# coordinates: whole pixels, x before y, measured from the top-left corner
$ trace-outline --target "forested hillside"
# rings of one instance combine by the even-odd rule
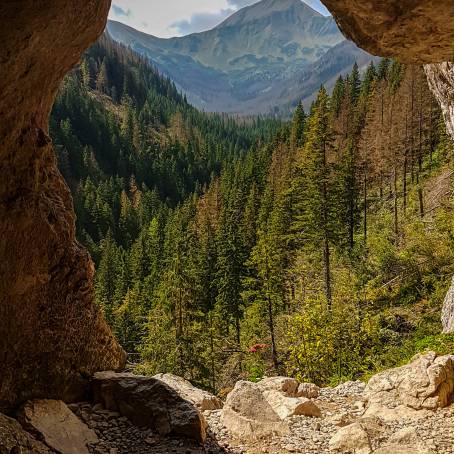
[[[73,192],[80,240],[88,247],[96,263],[96,297],[116,335],[141,373],[172,372],[218,392],[242,377],[253,379],[279,373],[322,384],[365,376],[384,367],[391,367],[427,345],[442,351],[453,338],[439,335],[440,306],[449,280],[454,272],[454,228],[449,187],[454,179],[452,143],[447,138],[439,110],[429,91],[422,69],[383,60],[377,68],[371,65],[361,80],[357,66],[346,79],[339,78],[331,97],[322,87],[308,114],[299,106],[290,125],[263,119],[239,120],[197,112],[180,96],[171,82],[161,77],[142,57],[104,37],[86,53],[80,65],[66,79],[57,98],[50,126],[60,166]]]

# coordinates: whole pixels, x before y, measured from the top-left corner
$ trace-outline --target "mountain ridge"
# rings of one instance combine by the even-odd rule
[[[294,105],[297,98],[310,98],[314,93],[307,94],[304,86],[299,88],[302,93],[289,93],[300,75],[309,72],[326,53],[346,40],[331,16],[324,16],[299,0],[263,0],[238,11],[211,30],[173,38],[160,38],[140,32],[119,22],[109,21],[107,29],[111,37],[150,59],[160,71],[170,77],[196,107],[208,111],[242,114],[271,113],[285,106]],[[352,44],[347,64],[330,66],[327,77],[317,79],[317,88],[322,84],[349,70],[356,60],[370,61],[369,55]],[[284,92],[289,94],[282,98]]]

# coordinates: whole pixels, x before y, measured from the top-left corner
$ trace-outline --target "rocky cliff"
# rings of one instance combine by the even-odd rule
[[[407,63],[436,63],[446,61],[454,61],[454,3],[450,0],[321,0],[331,12],[345,35],[367,51],[375,55],[396,58]]]
[[[430,87],[440,104],[446,121],[447,130],[454,139],[454,62],[445,62],[440,64],[433,64],[425,65],[425,69]]]
[[[70,192],[57,168],[51,142],[48,136],[48,119],[56,91],[64,75],[78,60],[81,53],[103,30],[110,4],[110,0],[93,0],[86,2],[71,0],[47,0],[38,2],[22,0],[14,2],[3,2],[0,6],[0,42],[0,93],[0,224],[0,411],[8,411],[27,398],[43,396],[72,399],[80,396],[84,379],[97,370],[122,367],[124,355],[93,301],[93,265],[88,254],[75,240],[75,218]]]

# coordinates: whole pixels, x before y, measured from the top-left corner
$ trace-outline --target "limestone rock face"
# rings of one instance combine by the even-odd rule
[[[443,112],[447,129],[447,131],[454,140],[454,62],[444,62],[446,63],[425,65],[425,70],[430,88],[439,102]],[[454,309],[451,309],[451,327],[454,331]]]
[[[381,407],[390,408],[401,406],[418,410],[428,409],[433,410],[447,406],[454,393],[454,355],[437,356],[434,352],[421,355],[416,355],[411,363],[398,368],[387,370],[372,377],[367,386],[365,392],[369,400],[369,408]]]
[[[196,388],[188,381],[181,377],[176,376],[172,374],[158,374],[153,377],[154,379],[162,381],[173,389],[184,399],[192,403],[201,411],[210,410],[214,410],[222,408],[222,403],[220,399],[206,391]]]
[[[26,432],[17,421],[2,414],[0,414],[0,453],[11,453],[34,454],[50,454],[51,452],[46,446]]]
[[[446,61],[454,61],[454,2],[450,0],[322,0],[332,13],[343,32],[347,37],[372,54],[387,57],[393,57],[408,63],[438,63]]]
[[[264,379],[257,383],[242,381],[237,382],[234,389],[227,397],[221,416],[221,422],[233,435],[239,438],[259,438],[266,437],[276,434],[285,434],[290,430],[285,420],[290,417],[300,415],[315,417],[321,417],[321,411],[312,400],[305,397],[297,397],[299,384],[295,379],[284,377],[271,377]]]
[[[232,435],[241,439],[257,439],[267,437],[274,434],[284,434],[289,432],[288,424],[284,423],[265,398],[261,390],[256,384],[245,381],[240,381],[235,384],[234,390],[228,394],[221,416],[221,422],[229,431]]]
[[[30,432],[34,434],[48,446],[62,454],[89,454],[87,444],[98,442],[98,438],[94,431],[90,429],[74,415],[68,407],[62,401],[50,400],[35,400],[26,403],[20,410],[18,414],[19,422]]]
[[[135,375],[128,373],[100,372],[95,374],[92,384],[92,388],[95,402],[102,404],[106,409],[117,412],[131,420],[134,424],[140,427],[149,427],[158,431],[160,435],[166,435],[172,433],[185,436],[203,442],[206,437],[206,422],[203,416],[193,403],[185,399],[175,390],[164,382],[155,378]]]
[[[75,240],[75,217],[69,189],[58,171],[48,132],[48,119],[56,91],[65,73],[76,63],[84,49],[99,36],[104,27],[111,0],[93,0],[86,2],[75,0],[45,0],[38,2],[21,0],[0,3],[0,94],[0,259],[0,357],[2,361],[0,377],[0,411],[8,412],[21,403],[33,397],[59,398],[69,400],[80,398],[84,378],[99,370],[122,368],[125,356],[93,302],[93,265],[88,254]]]
[[[445,298],[443,305],[442,312],[442,317],[443,333],[454,333],[454,278],[453,278],[451,286],[448,291]],[[453,135],[454,133],[454,121],[453,123]],[[454,120],[454,109],[453,111],[453,122]]]

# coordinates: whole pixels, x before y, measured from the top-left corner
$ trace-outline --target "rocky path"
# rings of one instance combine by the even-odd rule
[[[46,454],[53,452],[68,454],[280,454],[293,453],[316,454],[454,454],[454,355],[439,356],[432,352],[415,356],[408,365],[381,372],[370,379],[367,385],[360,382],[347,382],[335,388],[321,388],[309,383],[298,383],[295,379],[286,377],[267,377],[256,383],[239,380],[224,402],[207,392],[196,388],[182,378],[166,374],[153,377],[138,376],[126,373],[105,372],[94,375],[91,385],[93,402],[67,405],[61,401],[38,399],[25,403],[18,411],[15,419],[0,414],[0,453]]]
[[[330,441],[341,428],[349,427],[357,421],[361,421],[371,435],[372,451],[365,450],[339,451],[340,452],[390,454],[447,454],[454,453],[454,405],[431,412],[416,414],[409,413],[408,417],[395,420],[378,416],[364,417],[365,405],[364,384],[357,382],[350,382],[335,388],[321,389],[318,397],[314,400],[322,412],[322,417],[293,416],[288,418],[289,434],[267,437],[261,440],[236,439],[221,422],[221,410],[208,410],[203,412],[208,425],[208,438],[204,446],[185,438],[177,437],[161,437],[149,429],[136,427],[126,418],[115,412],[107,411],[100,405],[85,403],[70,406],[71,410],[98,435],[100,442],[89,447],[90,453],[97,454],[165,454],[169,453],[184,454],[277,454],[294,453],[315,454],[330,453]]]

